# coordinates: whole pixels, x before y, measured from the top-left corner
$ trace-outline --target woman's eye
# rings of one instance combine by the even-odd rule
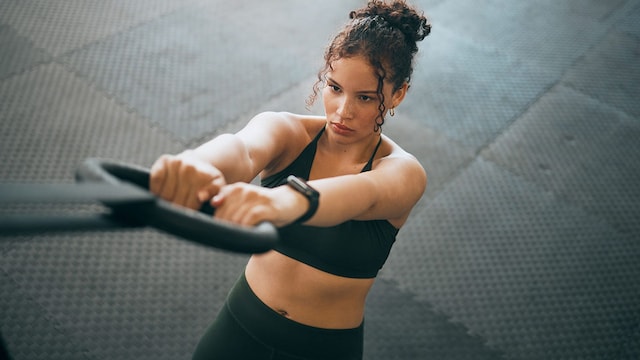
[[[365,95],[361,95],[360,98],[360,100],[365,101],[370,101],[371,99],[371,97]]]
[[[329,85],[329,87],[330,87],[332,91],[337,92],[341,91],[340,90],[340,88],[338,86],[334,85]]]

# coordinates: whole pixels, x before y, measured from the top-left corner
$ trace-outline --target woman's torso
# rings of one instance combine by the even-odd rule
[[[247,281],[257,296],[267,305],[280,314],[300,323],[321,328],[340,329],[354,328],[359,326],[363,319],[366,297],[376,277],[358,278],[335,275],[321,270],[285,255],[278,251],[270,251],[266,253],[252,256],[245,270]],[[314,159],[314,176],[318,178],[335,176],[347,173],[356,173],[365,166],[372,166],[366,162],[346,167],[326,166],[326,162],[315,163]],[[306,119],[306,130],[311,139],[322,130],[325,121],[320,118]],[[379,158],[385,155],[385,151],[378,151],[378,145],[373,153]],[[281,169],[276,169],[269,174],[262,174],[264,178],[283,170],[286,166]],[[299,146],[293,153],[297,154],[304,149]],[[292,163],[295,158],[282,163]],[[369,161],[373,160],[373,155]]]
[[[375,279],[362,279],[344,278],[324,272],[275,251],[270,251],[263,254],[253,255],[250,259],[245,270],[247,280],[254,293],[268,306],[275,311],[297,322],[314,327],[333,329],[346,329],[358,327],[363,320],[365,299]]]

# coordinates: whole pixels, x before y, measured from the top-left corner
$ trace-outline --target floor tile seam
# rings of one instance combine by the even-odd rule
[[[32,48],[38,51],[42,52],[46,55],[44,59],[34,63],[27,67],[18,71],[12,72],[0,78],[0,84],[5,81],[9,79],[26,73],[39,66],[46,65],[51,63],[55,61],[55,56],[46,50],[35,45],[31,38],[22,34],[15,28],[11,24],[5,23],[1,23],[8,28],[18,37],[23,40]]]
[[[36,71],[38,68],[56,63],[56,60],[52,57],[44,61],[38,61],[33,63],[32,65],[18,71],[10,72],[6,76],[0,77],[0,84],[33,71]]]
[[[506,133],[511,126],[536,103],[549,91],[555,87],[564,75],[559,75],[556,81],[547,85],[543,88],[533,97],[499,129],[492,138],[488,139],[474,149],[472,149],[473,156],[469,159],[459,165],[451,174],[448,178],[444,180],[437,192],[429,199],[433,200],[436,198],[448,188],[447,184],[451,182],[459,176],[479,158],[482,157],[482,153],[489,149],[491,145],[505,133]],[[470,41],[459,35],[456,30],[445,26],[443,30],[453,36],[464,42],[467,46],[482,51],[489,51],[494,52],[504,57],[509,61],[521,60],[528,64],[528,60],[515,57],[513,53],[500,48],[489,42],[483,42],[481,43]],[[448,137],[451,141],[456,141]]]
[[[233,124],[245,124],[249,122],[251,118],[257,115],[261,112],[260,108],[301,85],[307,82],[311,78],[309,77],[292,83],[287,87],[280,91],[271,95],[260,102],[243,111],[237,115],[231,118],[223,124],[215,129],[206,132],[196,137],[187,140],[185,146],[196,146],[217,136],[225,132],[226,129]],[[265,110],[263,111],[287,112],[287,109],[273,109],[271,110]],[[315,74],[312,79],[318,79]]]
[[[248,123],[251,118],[258,114],[258,110],[260,106],[265,104],[281,93],[276,94],[276,96],[272,96],[268,99],[256,105],[251,106],[250,108],[235,116],[227,120],[223,123],[208,131],[206,131],[196,136],[189,139],[185,139],[184,145],[188,147],[196,147],[220,135],[228,132],[228,128],[235,124],[243,122],[244,124]]]
[[[390,283],[400,291],[408,298],[415,302],[425,306],[430,309],[432,313],[445,319],[447,324],[461,327],[466,330],[467,335],[481,340],[484,348],[492,352],[499,354],[502,358],[506,355],[505,350],[498,347],[497,344],[492,345],[492,342],[482,333],[475,331],[466,324],[462,318],[457,319],[441,307],[432,302],[429,298],[415,291],[411,285],[404,284],[393,276],[380,272],[379,278]]]
[[[556,78],[557,80],[548,84],[543,88],[540,91],[536,96],[532,97],[528,103],[524,105],[518,113],[514,114],[510,120],[506,121],[504,125],[500,128],[493,138],[489,139],[479,146],[475,152],[476,156],[479,156],[507,131],[512,125],[516,123],[518,119],[529,111],[531,107],[535,105],[548,92],[563,82],[566,77],[566,74],[574,68],[578,64],[595,48],[601,44],[611,31],[616,31],[615,26],[615,22],[612,22],[607,30],[602,33],[599,38],[594,40],[592,44],[587,48],[584,51],[581,55],[576,57],[562,72],[558,74]],[[512,53],[494,46],[488,43],[483,48],[493,49],[498,53],[510,59],[514,57]],[[515,59],[524,61],[525,63],[529,62],[525,59],[520,59],[515,56]]]
[[[563,80],[556,86],[563,87],[589,99],[590,100],[596,102],[600,105],[607,108],[609,111],[616,112],[626,117],[640,121],[640,116],[635,115],[630,113],[624,109],[617,106],[597,97],[590,94],[578,88],[572,84]]]
[[[595,49],[602,44],[609,35],[613,32],[624,34],[630,34],[616,28],[616,23],[614,22],[609,25],[607,30],[602,32],[602,33],[598,39],[594,40],[592,44],[587,48],[584,51],[581,55],[575,58],[572,62],[559,76],[560,81],[566,78],[567,73],[571,71],[574,67],[578,65]]]
[[[435,310],[439,310],[440,313],[444,314],[448,314],[447,312],[443,311],[430,302],[430,298],[423,296],[425,295],[417,295],[416,297],[416,301],[420,300],[420,301],[428,303],[433,305],[433,309]],[[633,329],[637,329],[638,327],[636,324],[632,329],[627,332],[624,333],[627,334],[632,334],[630,335],[631,337],[633,333]],[[414,287],[407,285],[404,286],[405,291],[409,291]],[[528,182],[534,184],[532,185],[540,189],[539,185],[527,180]],[[455,323],[458,323],[464,325],[465,325],[465,323],[461,321],[459,321]],[[552,200],[555,196],[555,194],[552,194]],[[579,207],[579,211],[585,211],[580,208]],[[586,215],[593,216],[589,214],[585,212]],[[625,344],[629,341],[628,340],[624,342]],[[448,316],[448,318],[453,318],[450,316]],[[416,292],[410,291],[414,293]],[[572,205],[569,206],[573,207]]]
[[[517,122],[519,118],[526,114],[541,99],[551,90],[562,83],[569,71],[583,60],[591,50],[599,45],[609,33],[613,26],[610,26],[610,29],[606,31],[586,49],[582,54],[574,59],[571,64],[566,67],[561,73],[557,75],[556,80],[557,81],[551,82],[541,89],[536,96],[532,97],[528,103],[522,107],[520,111],[513,115],[509,121],[505,122],[504,126],[502,126],[493,138],[480,145],[476,151],[476,155],[478,156],[486,150],[505,133]],[[507,56],[512,56],[507,52],[501,52]],[[497,50],[500,52],[503,50]]]
[[[52,64],[56,61],[52,59],[50,59],[46,61],[39,61],[34,63],[30,66],[25,68],[18,71],[11,72],[6,75],[2,77],[0,77],[0,84],[1,84],[12,79],[33,71],[34,71],[39,67],[40,67]]]
[[[193,0],[183,6],[157,15],[151,18],[134,23],[98,38],[83,44],[77,47],[56,55],[55,58],[58,59],[69,57],[78,52],[86,50],[93,46],[110,40],[134,30],[142,28],[147,25],[156,22],[180,12],[194,4],[200,3],[200,0]]]
[[[615,31],[615,26],[613,23],[607,31],[603,32],[599,39],[594,41],[592,45],[573,61],[571,65],[567,66],[561,74],[559,74],[556,81],[549,84],[544,88],[534,97],[500,129],[493,138],[488,140],[476,149],[474,159],[468,162],[460,172],[470,166],[473,162],[479,158],[488,161],[513,175],[523,179],[551,193],[557,200],[579,208],[586,213],[603,221],[618,233],[625,236],[625,232],[598,215],[594,214],[580,205],[573,202],[569,199],[565,199],[542,184],[538,184],[535,180],[529,179],[518,173],[493,161],[486,155],[492,145],[509,132],[509,129],[550,91],[559,86],[563,86],[568,87],[568,85],[563,83],[567,73],[577,64],[584,59],[587,54],[601,43],[611,31]],[[605,103],[595,98],[599,102],[624,113],[633,118],[635,117],[610,104]],[[586,94],[589,98],[594,98]],[[581,92],[580,90],[572,89]]]
[[[638,117],[616,106],[584,92],[569,83],[566,82],[567,73],[573,70],[574,67],[578,65],[596,48],[612,33],[617,33],[632,37],[637,40],[640,40],[640,36],[626,31],[622,31],[616,27],[615,23],[612,23],[607,31],[603,32],[599,39],[592,44],[589,48],[585,49],[584,53],[575,59],[570,66],[567,67],[559,77],[559,81],[555,84],[564,86],[580,93],[609,107],[614,108],[632,118],[638,119]]]
[[[236,124],[243,122],[243,125],[249,122],[250,119],[257,114],[257,106],[252,106],[251,109],[229,119],[210,130],[189,138],[182,139],[180,142],[185,148],[195,148],[215,138],[216,137],[226,133],[230,133],[229,128]],[[263,102],[262,104],[267,102]]]
[[[558,193],[544,184],[538,182],[534,179],[529,178],[524,174],[519,173],[516,169],[504,166],[494,161],[484,153],[479,156],[483,161],[487,161],[516,178],[549,194],[552,201],[560,203],[575,209],[577,209],[590,217],[596,218],[622,238],[628,237],[632,238],[634,233],[628,231],[611,222],[601,215],[593,212],[589,209],[571,199],[571,198]]]
[[[507,171],[514,175],[518,175],[513,172],[488,158],[484,155],[489,151],[492,145],[506,134],[513,125],[537,103],[552,89],[558,84],[559,80],[549,84],[539,91],[537,95],[531,98],[529,102],[525,105],[504,124],[495,134],[491,139],[489,139],[479,146],[473,151],[473,157],[461,164],[445,182],[445,183],[449,183],[462,174],[474,163],[480,159],[490,162],[496,166]],[[447,187],[446,185],[442,190]]]
[[[169,140],[178,144],[185,145],[185,141],[177,135],[162,126],[160,122],[157,122],[141,113],[136,107],[114,93],[111,93],[108,89],[101,86],[95,81],[91,80],[90,77],[77,70],[70,64],[66,62],[61,58],[55,58],[53,64],[61,66],[64,70],[80,82],[93,89],[104,99],[110,102],[127,113],[133,115],[133,118],[138,122],[141,127],[145,128],[154,129],[162,135],[167,137]]]
[[[465,153],[465,160],[453,169],[447,177],[443,179],[437,184],[431,184],[428,179],[427,187],[428,191],[425,192],[419,201],[419,203],[426,200],[430,202],[435,199],[448,188],[448,184],[458,177],[462,172],[471,165],[478,156],[478,153],[470,146],[464,144],[458,140],[449,136],[445,133],[431,126],[421,124],[420,127],[430,131],[445,139],[448,144],[452,144],[453,147]],[[414,116],[409,115],[405,115],[407,121],[417,124],[419,123]],[[430,172],[427,168],[427,178]],[[399,141],[401,147],[403,142]],[[399,139],[395,139],[397,142]]]
[[[427,200],[425,207],[429,207],[428,203],[433,201],[437,199],[449,189],[451,185],[459,176],[463,175],[468,168],[478,159],[478,156],[474,156],[474,157],[467,159],[454,169],[446,179],[442,180],[440,184],[431,188],[429,194],[425,193],[423,197],[425,198],[420,201]]]
[[[114,101],[117,106],[122,108],[128,113],[136,114],[136,118],[140,118],[147,121],[142,126],[155,128],[171,140],[179,144],[185,145],[185,140],[156,123],[142,114],[133,106],[129,104],[124,100],[119,98],[116,94],[111,94],[108,90],[101,87],[96,83],[75,69],[72,65],[65,62],[64,59],[77,52],[81,51],[101,42],[152,22],[156,21],[161,18],[167,17],[184,9],[178,8],[150,19],[141,22],[128,27],[81,46],[58,55],[54,55],[43,49],[34,45],[31,39],[21,34],[14,28],[8,24],[4,24],[19,36],[27,40],[32,47],[45,53],[48,58],[46,61],[41,61],[20,71],[12,73],[7,76],[0,78],[0,84],[8,80],[35,70],[39,67],[55,64],[63,66],[64,69],[82,82],[93,88],[104,97],[108,100]]]
[[[539,92],[534,96],[515,113],[499,128],[493,137],[488,139],[477,146],[474,152],[474,157],[478,157],[483,152],[490,147],[493,142],[499,138],[523,115],[528,112],[530,108],[536,104],[545,94],[556,86],[560,82],[564,75],[573,65],[578,59],[584,57],[584,52],[570,65],[565,68],[562,72],[555,77],[556,81],[551,82],[545,86],[540,88]],[[481,51],[488,51],[493,52],[500,56],[505,58],[509,62],[522,62],[529,65],[533,64],[530,60],[517,57],[514,53],[497,46],[489,42],[484,42],[480,43],[466,40],[459,33],[453,29],[445,27],[445,30],[472,48]],[[602,39],[598,39],[595,43],[599,43]]]
[[[15,279],[2,265],[0,268],[4,275],[9,280],[22,296],[17,297],[23,302],[26,301],[29,303],[35,304],[42,314],[42,319],[51,325],[53,329],[66,339],[75,349],[82,349],[78,351],[83,354],[83,358],[90,360],[94,358],[87,355],[91,353],[91,351],[81,346],[76,342],[76,335],[73,333],[69,333],[69,329],[62,325],[44,304],[39,299],[35,298],[27,291],[25,291],[24,287],[18,282]],[[3,336],[7,336],[3,332]]]

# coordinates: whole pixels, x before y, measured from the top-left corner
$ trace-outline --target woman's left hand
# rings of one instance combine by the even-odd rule
[[[302,195],[286,185],[274,188],[266,188],[251,184],[239,182],[222,187],[218,194],[210,202],[216,209],[215,214],[216,218],[247,226],[253,226],[264,221],[272,222],[277,227],[286,225],[296,220],[306,212],[309,205],[308,200]]]

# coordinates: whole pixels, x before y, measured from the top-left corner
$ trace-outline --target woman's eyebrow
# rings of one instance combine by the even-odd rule
[[[377,96],[377,90],[362,90],[360,91],[356,91],[356,93],[363,94],[376,94]],[[339,83],[329,76],[327,76],[327,81],[341,88],[344,88]]]

